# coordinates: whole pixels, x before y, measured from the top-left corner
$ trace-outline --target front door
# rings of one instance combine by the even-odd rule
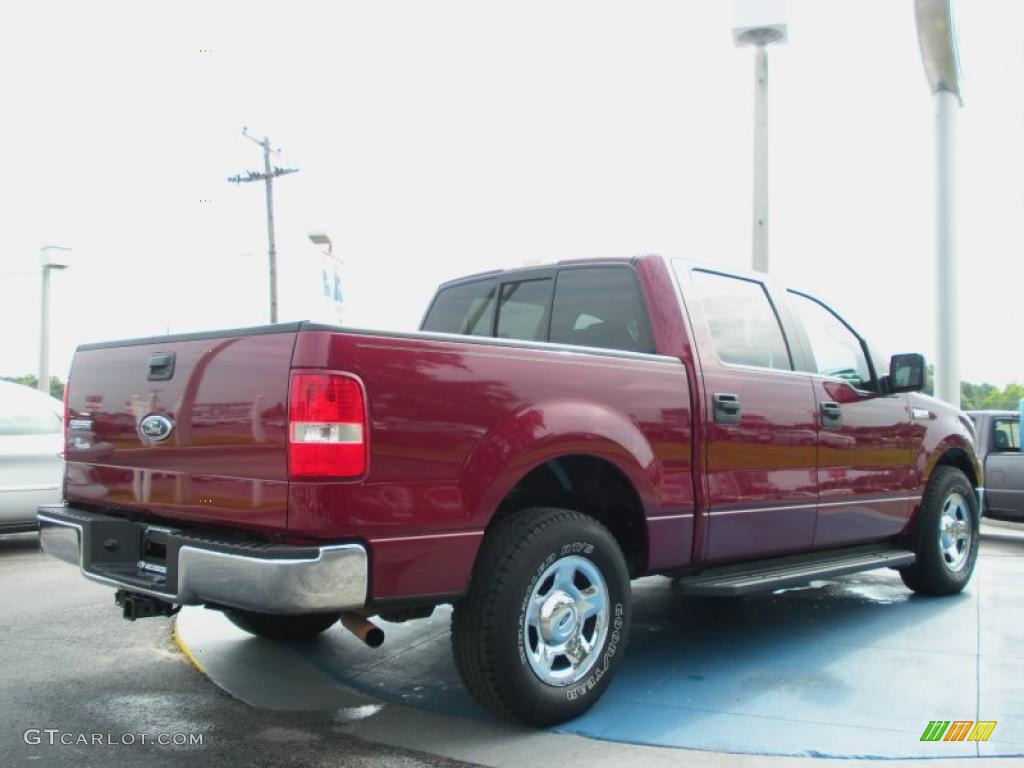
[[[706,561],[719,563],[809,550],[812,544],[817,502],[815,397],[810,373],[794,371],[792,356],[778,316],[762,282],[693,268],[676,262],[675,268],[683,285],[704,381],[703,450],[707,522]]]
[[[876,374],[869,362],[863,342],[839,316],[812,297],[790,291],[789,301],[801,323],[810,352],[819,427],[818,458],[819,508],[813,547],[824,548],[877,540],[898,534],[904,527],[912,510],[913,482],[911,467],[915,433],[906,394],[881,395]]]

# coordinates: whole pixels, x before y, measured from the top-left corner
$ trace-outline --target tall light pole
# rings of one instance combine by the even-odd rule
[[[782,0],[736,0],[736,22],[732,32],[736,47],[755,46],[754,162],[752,244],[752,266],[754,270],[767,273],[769,269],[769,196],[768,151],[768,66],[767,45],[786,42],[788,35],[787,26],[784,20],[784,4]]]
[[[37,387],[42,392],[50,394],[49,349],[49,309],[50,271],[54,269],[62,270],[71,265],[66,254],[72,250],[67,247],[48,245],[40,249],[40,257],[42,272],[42,284],[39,369]]]
[[[321,264],[322,291],[326,299],[332,303],[336,314],[337,321],[341,323],[342,298],[338,273],[339,262],[333,256],[333,243],[329,235],[323,232],[310,232],[307,237],[314,245],[326,246],[327,250],[321,253],[328,261]],[[331,275],[327,274],[327,264],[329,264]]]
[[[950,0],[914,0],[919,46],[927,80],[935,101],[935,143],[936,191],[935,200],[936,332],[935,393],[938,398],[959,407],[961,402],[959,362],[957,268],[955,241],[955,131],[957,110],[962,105],[961,80],[956,33]]]
[[[269,138],[265,137],[261,140],[256,139],[247,132],[247,127],[243,127],[242,135],[257,144],[263,149],[264,163],[264,173],[248,170],[245,176],[239,175],[229,177],[228,181],[235,183],[251,182],[261,180],[265,180],[266,194],[270,296],[270,320],[272,324],[277,322],[277,278],[275,237],[273,215],[273,198],[272,181],[278,176],[297,172],[298,168],[290,168],[272,167],[270,161],[270,154],[280,155],[280,149],[273,149],[270,142]]]

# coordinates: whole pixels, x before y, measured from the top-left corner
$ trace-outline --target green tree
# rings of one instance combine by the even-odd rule
[[[14,377],[0,377],[5,380],[35,388],[38,382],[38,376],[31,374]],[[50,393],[54,398],[62,399],[64,391],[65,384],[59,380],[56,376],[50,376]]]

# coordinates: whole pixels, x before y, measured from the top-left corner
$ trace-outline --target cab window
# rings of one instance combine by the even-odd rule
[[[994,430],[993,451],[1021,451],[1020,430],[1020,421],[1012,419],[997,419],[994,423]]]
[[[490,336],[493,324],[496,289],[494,281],[476,281],[455,285],[441,290],[432,305],[422,325],[424,331],[482,336]]]
[[[762,282],[700,270],[693,270],[693,279],[700,297],[717,356],[723,363],[783,370],[792,370],[791,356],[778,318]]]
[[[795,291],[789,291],[791,305],[795,309],[807,336],[813,357],[814,370],[821,375],[843,379],[859,390],[872,388],[872,375],[861,339],[834,313],[816,300]]]
[[[500,338],[539,341],[545,340],[547,335],[547,312],[550,301],[551,287],[552,279],[527,280],[502,284],[496,331],[496,336]]]
[[[637,352],[654,352],[654,347],[645,307],[633,270],[617,267],[588,267],[561,270],[557,276],[553,305],[550,338],[550,342]]]

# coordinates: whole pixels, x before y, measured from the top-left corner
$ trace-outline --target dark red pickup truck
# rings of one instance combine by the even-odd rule
[[[201,604],[221,611],[249,632],[278,639],[309,638],[339,620],[369,642],[381,641],[369,618],[398,621],[426,615],[436,604],[453,603],[452,648],[463,681],[478,701],[493,713],[541,726],[580,715],[601,695],[623,655],[630,627],[630,578],[667,573],[692,594],[738,594],[873,568],[896,567],[911,590],[955,594],[970,579],[978,549],[978,502],[982,481],[971,424],[963,413],[920,393],[924,375],[921,355],[898,355],[883,364],[846,322],[820,301],[762,279],[653,257],[577,262],[467,277],[441,286],[417,334],[361,331],[305,323],[87,345],[75,353],[67,396],[65,504],[39,509],[42,548],[79,566],[87,578],[112,586],[127,618],[170,613],[179,604]]]

